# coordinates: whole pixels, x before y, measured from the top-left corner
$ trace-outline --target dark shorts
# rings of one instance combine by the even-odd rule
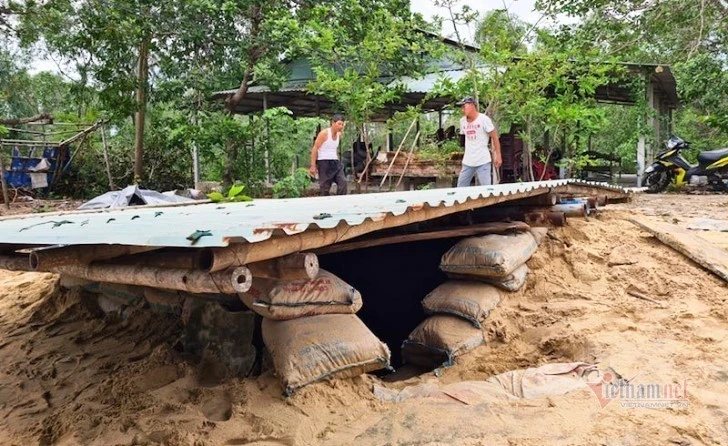
[[[335,183],[337,186],[337,195],[347,195],[347,184],[342,163],[338,160],[318,160],[316,164],[318,169],[319,181],[322,196],[330,195],[331,185]]]

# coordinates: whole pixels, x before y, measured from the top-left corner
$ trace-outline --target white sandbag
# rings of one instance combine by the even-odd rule
[[[239,294],[240,299],[251,309],[266,318],[276,320],[286,320],[309,316],[325,314],[355,314],[362,306],[361,293],[333,274],[321,269],[319,275],[316,279],[308,280],[282,280],[255,278],[252,287],[248,292]]]
[[[461,275],[485,277],[506,277],[531,257],[538,247],[536,241],[530,232],[519,232],[521,233],[504,235],[492,234],[480,237],[470,237],[460,241],[443,255],[441,260],[440,269],[446,273],[451,273]]]
[[[435,368],[443,365],[448,366],[453,364],[455,358],[479,346],[485,341],[481,330],[475,327],[469,322],[456,316],[444,315],[436,315],[430,317],[421,323],[409,336],[402,346],[403,359],[405,363],[431,368]]]
[[[516,269],[513,273],[503,278],[483,278],[488,282],[504,290],[513,292],[517,291],[525,284],[529,270],[527,265],[523,264]]]
[[[263,320],[262,327],[263,340],[272,358],[277,374],[281,379],[287,396],[308,384],[327,379],[351,378],[371,371],[390,367],[390,353],[388,347],[371,332],[356,315],[329,314],[284,321]]]
[[[480,328],[482,322],[501,300],[500,292],[497,288],[490,284],[475,281],[459,280],[452,280],[444,283],[428,294],[421,303],[426,314],[451,314],[467,320],[472,323],[475,327]]]

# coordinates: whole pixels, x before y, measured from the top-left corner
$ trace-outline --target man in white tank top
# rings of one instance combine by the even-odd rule
[[[330,127],[321,131],[317,136],[312,151],[310,173],[313,177],[318,173],[320,187],[322,196],[330,195],[330,188],[334,182],[337,186],[337,195],[347,195],[347,184],[343,166],[338,158],[338,151],[340,139],[345,123],[343,116],[339,113],[332,116]]]
[[[476,174],[480,185],[492,185],[492,167],[498,168],[502,165],[499,139],[498,134],[492,121],[487,115],[478,112],[476,101],[471,97],[466,97],[456,105],[462,106],[463,116],[460,121],[460,133],[465,139],[465,152],[462,164],[462,169],[458,179],[457,187],[469,187],[473,178]],[[490,141],[493,151],[492,157],[489,148]]]

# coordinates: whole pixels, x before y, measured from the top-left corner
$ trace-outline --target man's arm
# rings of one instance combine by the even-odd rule
[[[496,128],[489,133],[490,139],[493,149],[493,164],[495,168],[499,168],[502,164],[501,150],[500,145],[499,138]]]
[[[309,172],[311,176],[316,176],[317,172],[317,167],[316,163],[318,155],[318,150],[325,140],[325,131],[321,131],[317,136],[312,149],[311,162]]]

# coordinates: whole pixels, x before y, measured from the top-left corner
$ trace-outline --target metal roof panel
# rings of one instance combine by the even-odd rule
[[[290,199],[261,199],[246,203],[210,203],[160,207],[141,206],[110,210],[24,215],[0,219],[0,244],[25,245],[57,245],[112,244],[169,247],[222,247],[234,242],[261,242],[276,234],[297,234],[313,228],[331,229],[340,224],[352,227],[369,220],[381,220],[390,215],[398,216],[427,207],[447,207],[490,196],[516,196],[537,189],[564,186],[570,183],[588,184],[598,187],[610,187],[604,184],[586,183],[571,180],[548,181],[462,188],[457,188]],[[200,236],[194,243],[190,240],[195,233]],[[624,189],[611,188],[625,193]]]

